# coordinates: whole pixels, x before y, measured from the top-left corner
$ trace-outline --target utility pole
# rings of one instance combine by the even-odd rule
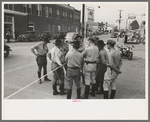
[[[120,26],[122,15],[121,17],[121,12],[124,10],[117,10],[120,12],[119,15],[119,21],[118,19],[119,23],[119,29],[120,31]]]
[[[26,8],[27,6],[27,31],[29,31],[29,5],[27,4]]]
[[[85,4],[83,4],[82,7],[82,34],[84,39],[84,32],[85,26],[84,28],[85,25],[84,20],[85,22],[84,18],[85,14]]]

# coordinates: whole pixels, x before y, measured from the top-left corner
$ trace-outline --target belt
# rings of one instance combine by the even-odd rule
[[[89,62],[91,64],[98,63],[95,61],[92,62],[88,61],[84,61],[88,66]]]
[[[78,67],[69,67],[67,68],[74,69],[81,69]]]
[[[46,57],[46,55],[38,55],[38,57]]]

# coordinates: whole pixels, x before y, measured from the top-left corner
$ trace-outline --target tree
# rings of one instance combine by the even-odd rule
[[[131,25],[130,23],[131,30],[139,29],[139,25],[137,21],[138,20],[133,20],[135,21],[132,21]]]

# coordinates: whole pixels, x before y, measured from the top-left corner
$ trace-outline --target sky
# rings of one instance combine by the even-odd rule
[[[121,28],[125,28],[126,26],[126,22],[133,21],[133,19],[131,20],[127,20],[129,14],[131,13],[136,15],[136,19],[139,23],[140,24],[142,20],[145,20],[146,18],[146,16],[141,17],[143,16],[140,15],[144,14],[149,15],[145,12],[147,12],[148,7],[146,2],[108,2],[89,2],[91,3],[87,2],[89,3],[84,3],[86,7],[92,7],[94,10],[94,21],[97,22],[108,22],[108,24],[120,25],[119,24],[116,20],[119,19],[119,11],[117,10],[124,10],[121,12],[122,18],[121,24],[120,26]],[[82,13],[82,5],[83,3],[72,3],[69,5],[79,10],[81,10],[81,15]],[[100,8],[97,7],[100,6]]]

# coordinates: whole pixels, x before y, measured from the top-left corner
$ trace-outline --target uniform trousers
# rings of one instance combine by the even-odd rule
[[[80,69],[78,68],[72,68],[68,67],[65,80],[68,84],[68,89],[72,89],[73,83],[73,79],[76,85],[77,89],[80,88]]]
[[[60,84],[63,83],[64,83],[64,72],[62,67],[58,68],[59,66],[57,63],[53,62],[51,64],[51,69],[53,72],[53,84],[56,84],[57,80],[59,80]],[[54,69],[59,68],[56,70]],[[56,71],[53,71],[54,70]]]
[[[85,81],[85,85],[90,85],[92,82],[92,84],[96,84],[96,79],[95,81],[96,77],[96,65],[97,67],[96,63],[94,64],[89,64],[91,63],[87,64],[85,62],[83,71],[84,73]]]
[[[102,85],[104,81],[104,75],[107,69],[107,67],[101,64],[99,64],[96,72],[96,83],[97,87],[98,87],[100,83],[102,88],[104,86]]]
[[[36,59],[38,67],[38,72],[40,72],[40,74],[43,67],[43,74],[46,75],[47,73],[47,60],[46,55],[42,56],[38,56]],[[47,78],[47,76],[44,77]]]
[[[104,76],[104,81],[103,85],[104,91],[108,91],[111,86],[112,91],[113,90],[116,90],[116,79],[118,75],[114,70],[112,70],[108,67],[107,66],[107,70]]]

